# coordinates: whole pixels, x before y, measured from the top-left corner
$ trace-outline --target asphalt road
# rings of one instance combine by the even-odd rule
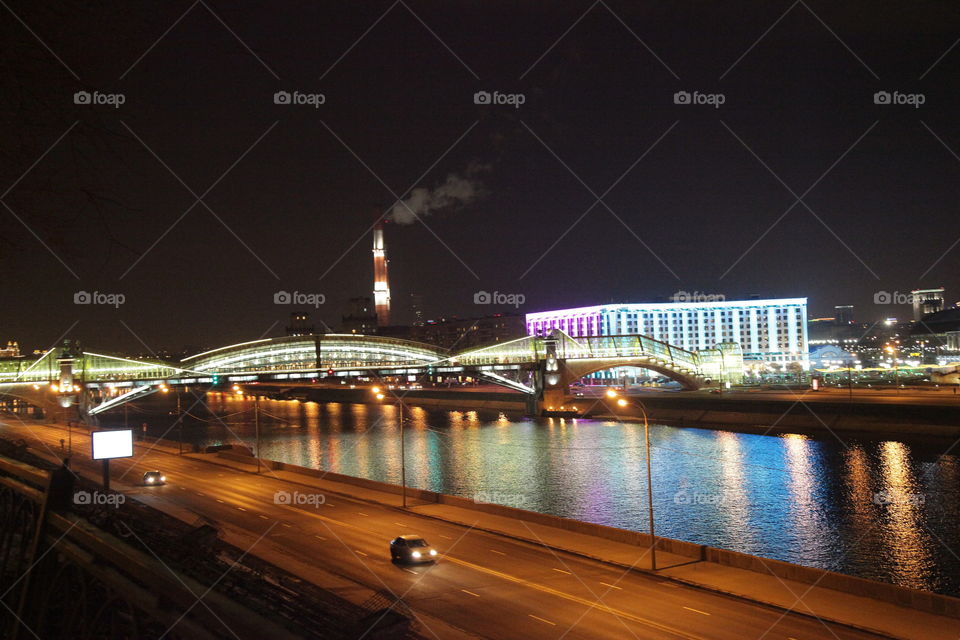
[[[653,576],[634,572],[408,512],[336,495],[327,495],[322,505],[275,504],[276,491],[310,493],[310,489],[263,475],[258,476],[200,460],[138,447],[135,458],[111,462],[113,482],[136,483],[145,470],[160,469],[169,477],[167,486],[131,489],[127,495],[142,495],[150,502],[163,500],[258,537],[264,533],[287,553],[327,571],[378,590],[390,590],[416,611],[486,639],[640,639],[657,638],[748,639],[873,638],[877,636],[681,585]],[[441,552],[437,564],[405,567],[390,563],[388,541],[399,534],[421,534]],[[6,424],[0,419],[0,433],[24,438],[33,450],[57,452],[65,431],[49,427]],[[100,464],[88,459],[89,443],[87,435],[74,433],[72,467],[90,478],[99,478]],[[442,638],[442,634],[432,634],[428,624],[424,635]]]

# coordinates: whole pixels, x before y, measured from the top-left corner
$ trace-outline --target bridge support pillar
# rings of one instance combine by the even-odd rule
[[[547,349],[546,357],[538,369],[535,376],[536,402],[536,415],[545,416],[571,416],[577,413],[572,407],[567,405],[571,375],[564,360],[558,358],[554,347],[548,338],[545,342]]]

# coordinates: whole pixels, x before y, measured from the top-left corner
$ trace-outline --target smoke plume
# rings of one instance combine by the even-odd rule
[[[462,174],[450,173],[442,184],[432,189],[421,187],[414,188],[406,199],[395,204],[390,215],[393,222],[403,225],[411,224],[437,210],[455,209],[468,205],[483,194],[483,187],[477,176],[481,173],[490,169],[489,165],[471,162]]]

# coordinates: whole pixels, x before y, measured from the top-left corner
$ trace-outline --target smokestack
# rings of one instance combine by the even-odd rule
[[[387,269],[387,263],[383,229],[384,223],[382,219],[377,222],[373,230],[374,291],[374,301],[378,327],[390,326],[390,294]]]

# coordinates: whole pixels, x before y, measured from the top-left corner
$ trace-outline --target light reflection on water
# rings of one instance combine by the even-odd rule
[[[950,444],[835,438],[815,439],[800,435],[769,436],[713,430],[651,425],[654,502],[658,535],[956,595],[960,590],[960,504],[960,463],[956,454],[941,454]],[[408,485],[465,497],[474,497],[542,512],[640,531],[647,530],[647,493],[643,425],[610,421],[508,418],[496,412],[426,410],[409,406],[404,410]],[[260,400],[263,455],[267,458],[397,484],[401,475],[397,406]],[[210,408],[225,421],[186,427],[187,438],[201,445],[254,440],[252,400],[210,393]],[[151,433],[165,431],[171,417],[149,421]]]

